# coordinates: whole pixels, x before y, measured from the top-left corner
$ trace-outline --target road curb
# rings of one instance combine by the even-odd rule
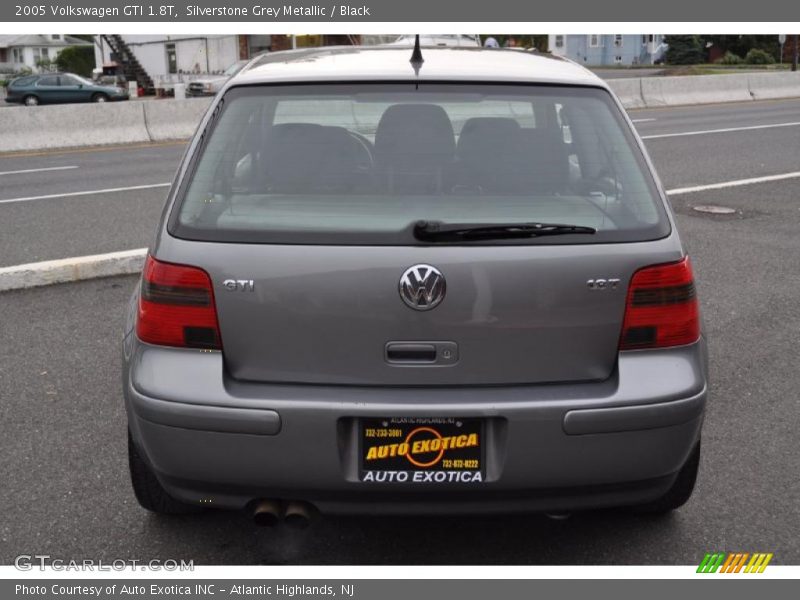
[[[96,278],[139,273],[142,269],[147,252],[147,247],[133,250],[39,262],[0,268],[0,292],[62,283],[73,282]]]

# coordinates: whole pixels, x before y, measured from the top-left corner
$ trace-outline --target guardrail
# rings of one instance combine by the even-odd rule
[[[635,108],[689,105],[800,97],[800,72],[761,73],[751,73],[693,76],[678,76],[652,77],[636,79],[612,79],[607,82],[626,108]]]
[[[14,110],[0,110],[0,152],[11,152],[155,142],[187,139],[191,137],[210,103],[210,97],[195,99],[115,102],[101,104],[40,106]]]
[[[27,107],[17,110],[0,110],[0,152],[27,151],[188,139],[193,133],[210,103],[209,97],[196,99],[139,101],[99,104]],[[800,73],[781,72],[777,73],[752,73],[723,75],[654,77],[634,79],[615,79],[608,82],[627,109],[800,97]]]

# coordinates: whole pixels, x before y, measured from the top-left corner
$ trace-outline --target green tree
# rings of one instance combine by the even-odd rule
[[[95,64],[94,51],[92,47],[84,46],[70,46],[62,50],[55,59],[55,63],[60,71],[69,72],[84,76],[90,76]]]
[[[706,59],[702,41],[699,36],[693,35],[669,35],[665,37],[665,42],[668,46],[666,54],[666,63],[676,65],[682,65],[703,63]]]

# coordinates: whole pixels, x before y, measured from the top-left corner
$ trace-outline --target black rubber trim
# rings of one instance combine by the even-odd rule
[[[689,422],[701,416],[704,410],[706,393],[704,389],[700,394],[689,398],[667,402],[612,408],[569,410],[564,417],[563,430],[567,435],[579,435],[644,430],[673,426]]]
[[[280,414],[272,410],[232,407],[213,406],[160,400],[139,395],[135,404],[135,411],[139,417],[153,423],[175,427],[212,432],[264,435],[277,435],[281,428]]]

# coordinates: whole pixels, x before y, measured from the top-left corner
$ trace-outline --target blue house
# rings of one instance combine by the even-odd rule
[[[666,50],[664,42],[664,36],[660,34],[601,34],[579,35],[556,35],[550,34],[548,38],[548,50],[553,54],[563,56],[586,66],[616,66],[649,65],[654,64],[662,58]]]

